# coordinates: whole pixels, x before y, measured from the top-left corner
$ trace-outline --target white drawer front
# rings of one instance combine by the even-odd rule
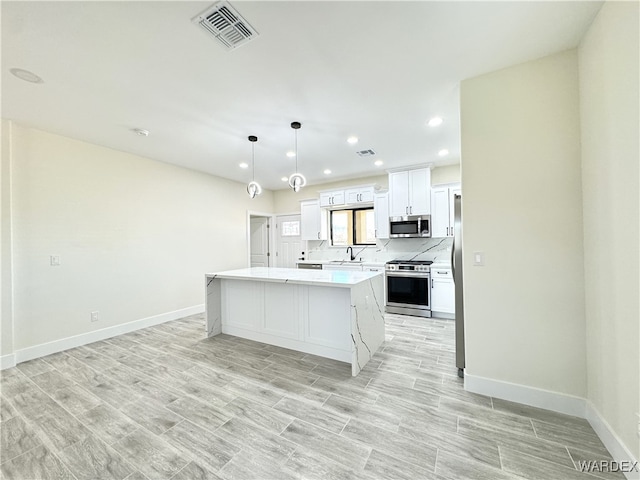
[[[431,277],[434,278],[448,278],[453,279],[452,270],[450,269],[435,268],[431,268],[430,273],[431,271]]]

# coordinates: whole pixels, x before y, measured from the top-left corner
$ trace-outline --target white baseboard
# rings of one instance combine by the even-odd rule
[[[13,355],[7,355],[2,357],[2,368],[8,368],[16,364],[66,350],[134,331],[192,315],[204,312],[204,304],[194,306],[141,319],[65,338],[15,351]],[[4,358],[9,356],[13,357],[13,365],[4,366]]]
[[[585,418],[586,400],[580,397],[547,390],[472,375],[465,373],[465,390],[475,393],[498,398],[523,404],[583,418]]]
[[[623,462],[629,462],[633,464],[637,460],[591,402],[584,398],[547,390],[472,375],[465,372],[465,390],[471,392],[532,406],[586,419],[609,451],[613,458],[619,465]],[[636,472],[624,472],[627,480],[640,480],[640,474]]]
[[[2,370],[13,367],[16,365],[15,355],[13,354],[7,354],[9,355],[4,355],[0,357],[0,370]]]
[[[598,436],[609,451],[613,458],[619,465],[623,462],[629,462],[633,463],[638,461],[617,435],[593,404],[593,402],[586,400],[586,414],[585,418],[587,419]],[[623,472],[628,480],[640,480],[640,472]]]

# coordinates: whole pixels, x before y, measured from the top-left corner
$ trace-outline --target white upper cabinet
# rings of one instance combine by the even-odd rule
[[[407,171],[393,172],[389,174],[390,208],[390,216],[427,215],[431,213],[430,176],[430,168],[421,168]]]
[[[320,192],[320,207],[330,207],[335,206],[344,205],[345,201],[345,190],[336,190],[334,191],[324,191]]]
[[[389,238],[389,196],[387,191],[383,193],[375,193],[374,198],[375,231],[376,238],[383,239]]]
[[[365,187],[361,187],[349,188],[345,190],[345,199],[347,204],[370,203],[374,201],[374,186],[367,186]]]
[[[460,194],[461,190],[459,182],[454,184],[440,185],[432,187],[431,194],[432,237],[452,237],[454,234],[454,210],[453,195]]]
[[[320,208],[320,204],[319,200],[305,200],[300,202],[301,222],[301,236],[302,240],[327,240],[327,229],[326,210]]]

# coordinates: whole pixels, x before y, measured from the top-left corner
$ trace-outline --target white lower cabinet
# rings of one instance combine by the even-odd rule
[[[451,268],[431,268],[431,307],[432,313],[435,317],[439,313],[450,315],[455,314],[455,287]]]

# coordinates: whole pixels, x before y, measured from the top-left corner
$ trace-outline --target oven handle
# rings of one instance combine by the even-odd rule
[[[409,272],[403,272],[387,271],[386,274],[387,276],[400,277],[426,278],[430,278],[430,273],[428,272],[421,272],[417,273]]]

